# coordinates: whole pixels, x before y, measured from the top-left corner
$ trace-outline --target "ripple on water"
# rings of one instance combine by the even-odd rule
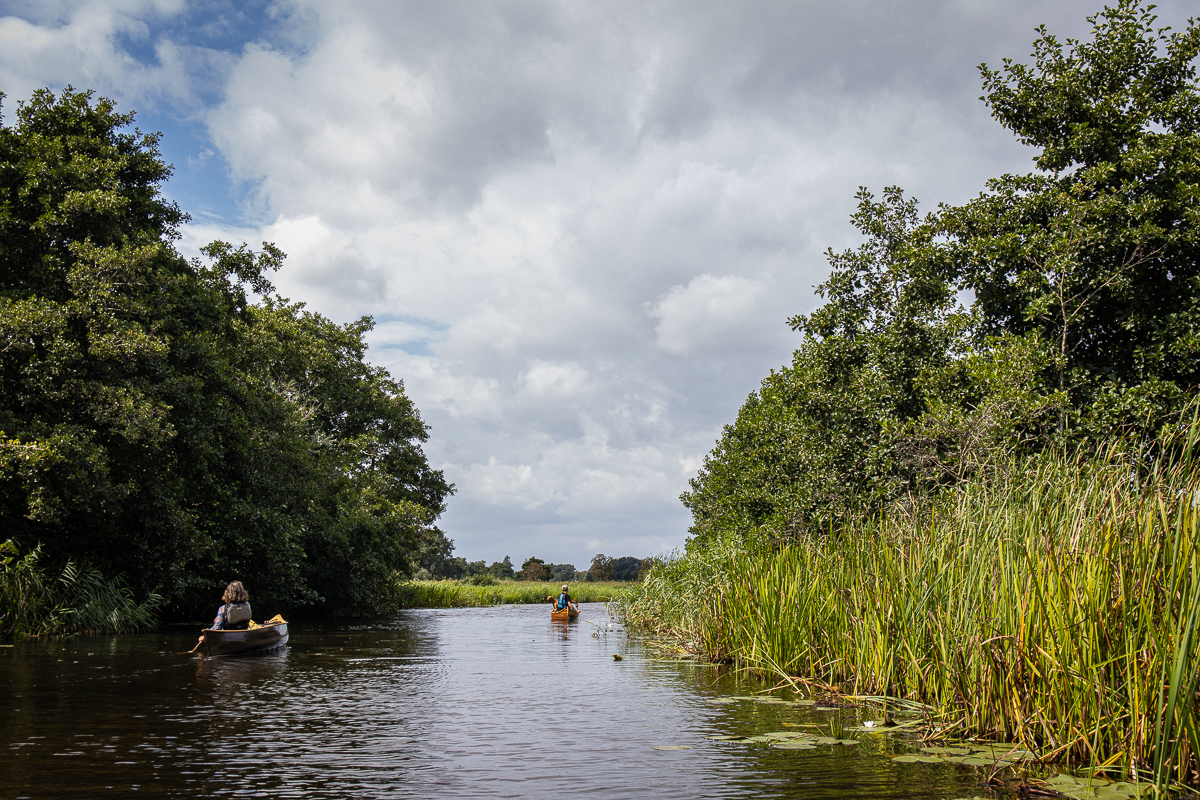
[[[977,771],[954,764],[895,764],[882,755],[890,746],[886,737],[873,736],[859,746],[768,747],[770,741],[801,741],[787,736],[756,745],[720,740],[780,732],[787,725],[828,725],[832,714],[797,704],[745,699],[754,690],[704,665],[647,658],[621,632],[590,636],[607,617],[602,604],[584,604],[581,623],[551,623],[543,606],[413,611],[376,623],[295,622],[287,649],[243,658],[195,659],[177,654],[194,643],[194,632],[18,644],[0,651],[0,707],[13,710],[0,716],[0,784],[5,796],[126,797],[134,789],[172,798],[254,793],[275,797],[551,797],[587,792],[594,797],[718,798],[948,798],[979,793]]]

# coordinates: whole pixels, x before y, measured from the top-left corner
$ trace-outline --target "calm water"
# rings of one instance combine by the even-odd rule
[[[711,734],[747,735],[782,730],[781,723],[829,725],[841,712],[742,701],[714,705],[713,698],[747,694],[756,689],[710,667],[656,661],[620,633],[592,636],[608,619],[603,605],[589,604],[578,623],[551,623],[545,606],[415,611],[371,624],[294,623],[289,647],[266,655],[204,659],[179,655],[196,641],[190,628],[148,635],[15,644],[0,651],[0,797],[250,796],[324,798],[457,797],[738,798],[951,798],[984,794],[981,771],[957,765],[893,764],[884,754],[911,749],[911,742],[875,735],[858,735],[862,745],[787,751],[707,740]],[[653,746],[688,746],[690,750],[660,751]]]

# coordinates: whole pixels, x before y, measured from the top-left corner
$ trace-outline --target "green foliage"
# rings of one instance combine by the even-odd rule
[[[439,608],[472,607],[505,604],[533,604],[548,603],[547,598],[557,597],[562,584],[521,581],[500,581],[493,579],[483,582],[472,578],[462,582],[446,581],[410,581],[399,585],[402,606],[406,608]],[[575,602],[608,602],[618,596],[625,584],[603,583],[585,583],[572,586],[571,593]],[[483,579],[489,576],[476,576]]]
[[[612,563],[613,573],[613,579],[617,581],[633,581],[638,579],[642,564],[642,559],[630,556],[614,558]]]
[[[534,557],[530,557],[523,562],[521,570],[515,574],[516,580],[545,582],[551,578],[551,571],[547,567],[544,560]]]
[[[981,196],[959,207],[943,207],[922,219],[898,188],[887,188],[881,202],[862,189],[853,222],[866,238],[860,247],[829,256],[833,272],[818,289],[826,304],[790,323],[805,336],[790,365],[770,374],[727,427],[682,501],[693,512],[692,541],[697,547],[728,534],[777,540],[838,528],[855,514],[876,512],[902,496],[917,504],[960,481],[986,478],[1017,454],[1033,454],[1065,436],[1100,444],[1106,436],[1136,435],[1148,444],[1161,426],[1174,420],[1200,381],[1200,99],[1194,62],[1200,50],[1200,28],[1195,22],[1179,33],[1155,30],[1153,14],[1136,0],[1124,0],[1093,18],[1093,40],[1060,42],[1042,29],[1029,65],[1005,61],[1001,70],[981,69],[992,115],[1038,152],[1035,173],[995,178]]]
[[[939,725],[961,736],[993,737],[1060,758],[1119,765],[1165,785],[1177,781],[1195,786],[1200,776],[1200,708],[1196,703],[1200,677],[1200,416],[1193,404],[1188,425],[1165,428],[1155,450],[1162,456],[1138,473],[1138,440],[1116,440],[1098,453],[1092,448],[1073,449],[1065,442],[988,481],[959,482],[922,514],[894,505],[879,515],[854,517],[836,536],[802,536],[785,545],[723,538],[664,561],[622,596],[621,615],[630,626],[699,655],[784,680],[840,687],[849,694],[898,697],[933,705]]]
[[[135,602],[130,590],[122,585],[120,576],[110,580],[93,568],[81,568],[68,561],[55,578],[48,580],[41,565],[42,553],[37,548],[20,557],[14,543],[10,540],[0,544],[0,638],[81,633],[113,633],[145,630],[154,626],[156,609],[164,602],[162,597],[152,593],[143,603]]]
[[[395,579],[453,546],[433,524],[451,488],[423,457],[426,428],[398,381],[364,361],[369,317],[342,326],[275,295],[266,275],[282,266],[284,254],[266,242],[259,252],[217,241],[203,249],[207,262],[183,260],[171,245],[184,214],[158,194],[169,170],[159,159],[156,137],[124,132],[132,116],[115,114],[110,102],[69,90],[58,96],[42,90],[18,110],[15,127],[0,127],[0,255],[7,267],[0,279],[0,521],[26,549],[42,542],[48,557],[96,564],[105,574],[128,573],[143,598],[157,587],[177,612],[191,616],[213,604],[226,583],[235,578],[247,583],[260,605],[313,604],[342,612],[375,611],[397,601]]]
[[[1092,18],[1092,41],[1060,40],[1041,28],[1030,65],[1005,60],[1000,71],[982,67],[986,100],[997,120],[1038,151],[1035,174],[1002,176],[988,183],[988,191],[961,207],[944,209],[942,227],[951,239],[952,260],[963,286],[974,291],[985,332],[1037,333],[1053,357],[1050,370],[1057,388],[1067,393],[1088,431],[1101,433],[1120,428],[1154,432],[1200,378],[1200,232],[1197,201],[1200,196],[1200,100],[1195,61],[1200,49],[1200,28],[1193,22],[1182,32],[1157,31],[1150,7],[1124,0]]]
[[[590,568],[588,572],[588,581],[611,581],[615,580],[614,569],[614,559],[603,554],[598,554],[593,557]]]
[[[747,536],[765,530],[772,536],[790,536],[805,528],[826,528],[854,508],[874,508],[912,487],[914,478],[898,450],[898,436],[931,408],[931,388],[957,383],[947,376],[967,344],[973,320],[957,303],[952,285],[944,278],[944,249],[934,242],[931,222],[919,220],[915,202],[905,198],[899,189],[889,188],[881,202],[862,189],[853,222],[868,238],[859,248],[828,256],[834,271],[818,291],[828,302],[808,317],[794,317],[791,324],[806,335],[790,366],[769,375],[724,433],[682,501],[694,513],[693,540],[701,544],[724,530]]]
[[[497,579],[513,579],[515,572],[510,558],[507,554],[501,562],[493,562],[488,568],[488,574]]]

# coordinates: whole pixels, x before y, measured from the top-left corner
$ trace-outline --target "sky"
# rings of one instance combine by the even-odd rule
[[[826,249],[842,250],[860,241],[849,221],[858,187],[901,186],[927,209],[975,196],[990,176],[1031,170],[1031,153],[988,116],[977,66],[1027,58],[1040,23],[1059,36],[1085,36],[1098,0],[791,0],[584,2],[559,0],[364,0],[360,2],[181,0],[0,0],[0,82],[6,117],[37,87],[91,89],[136,112],[139,129],[163,132],[161,149],[175,171],[163,192],[192,215],[178,246],[191,257],[208,241],[275,242],[289,257],[274,281],[280,293],[340,322],[374,316],[368,358],[400,378],[430,427],[427,457],[457,487],[439,524],[468,560],[536,557],[585,568],[593,556],[658,555],[684,545],[690,516],[679,500],[721,432],[768,371],[788,363],[800,340],[785,321],[818,306],[815,288],[828,274]],[[1183,27],[1190,3],[1172,0],[1159,4],[1160,23]]]

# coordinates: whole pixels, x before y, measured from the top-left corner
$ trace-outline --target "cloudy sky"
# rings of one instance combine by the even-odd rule
[[[981,101],[977,64],[1027,56],[1038,23],[1061,35],[1083,35],[1100,0],[838,0],[581,2],[577,0],[292,2],[212,0],[0,0],[0,85],[7,115],[38,86],[92,88],[138,114],[139,128],[164,132],[163,152],[176,171],[165,191],[193,215],[182,245],[189,255],[208,240],[274,241],[290,255],[276,282],[282,293],[340,321],[374,315],[370,358],[402,379],[432,429],[426,453],[458,487],[441,524],[469,560],[537,557],[584,567],[594,553],[646,556],[683,545],[689,518],[677,499],[725,424],[767,371],[788,361],[799,341],[784,320],[812,309],[827,267],[823,253],[857,241],[848,221],[856,188],[901,185],[925,205],[966,200],[992,175],[1028,169],[1030,155],[990,118]],[[1167,0],[1158,8],[1161,22],[1181,26],[1189,3]]]

